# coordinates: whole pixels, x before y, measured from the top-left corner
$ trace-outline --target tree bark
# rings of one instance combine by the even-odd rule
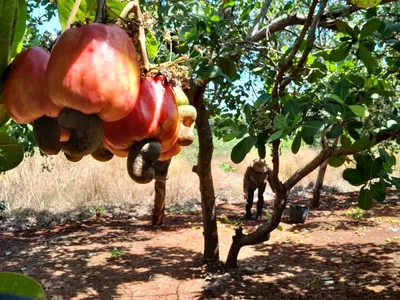
[[[237,259],[240,249],[244,246],[252,245],[256,244],[261,243],[270,239],[270,233],[277,228],[281,220],[281,218],[286,207],[288,196],[288,192],[284,189],[281,191],[275,191],[275,197],[272,218],[269,223],[265,223],[259,226],[256,231],[248,235],[244,235],[240,226],[237,230],[236,228],[236,234],[232,237],[233,241],[231,245],[225,265],[226,268],[237,268]]]
[[[153,219],[152,224],[153,226],[157,225],[161,225],[164,223],[165,215],[165,204],[166,186],[166,182],[164,181],[155,181],[155,202],[153,212]]]
[[[165,206],[166,186],[166,182],[168,178],[168,171],[171,160],[165,161],[158,161],[154,164],[155,176],[155,186],[154,184],[155,192],[155,201],[154,206],[153,213],[152,226],[158,225],[162,225],[164,223],[165,215]]]
[[[319,168],[319,170],[317,178],[314,186],[313,193],[313,197],[311,202],[311,206],[315,208],[318,208],[320,203],[320,199],[321,191],[323,186],[325,174],[327,169],[329,159],[328,161],[328,159],[324,161]]]
[[[219,261],[219,247],[217,226],[216,219],[215,194],[214,189],[211,164],[213,153],[213,143],[211,127],[210,127],[208,114],[203,97],[206,85],[204,83],[200,86],[194,86],[188,91],[188,97],[192,105],[196,108],[197,112],[196,127],[198,132],[199,146],[198,163],[193,167],[193,171],[198,175],[199,179],[201,197],[203,225],[204,245],[204,259],[206,262]]]

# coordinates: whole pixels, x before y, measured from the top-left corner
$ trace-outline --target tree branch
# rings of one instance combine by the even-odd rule
[[[302,41],[303,41],[307,31],[311,24],[316,5],[318,4],[318,0],[313,0],[312,4],[309,11],[306,21],[299,36],[296,40],[290,53],[283,64],[280,66],[275,82],[272,93],[272,98],[278,98],[283,90],[279,90],[279,87],[286,71],[292,63],[297,53],[300,48]]]
[[[253,42],[258,42],[266,38],[267,34],[271,34],[283,30],[287,27],[298,25],[302,25],[306,23],[306,17],[301,14],[294,13],[284,17],[280,18],[273,21],[268,25],[264,27],[252,35],[250,39]],[[321,16],[321,21],[318,25],[318,27],[334,30],[338,30],[335,21],[336,19],[347,16],[356,12],[363,9],[353,5],[346,8],[332,11],[325,14]],[[378,5],[380,6],[388,3],[400,1],[398,0],[384,0]]]
[[[308,34],[306,46],[300,59],[296,67],[292,70],[291,74],[287,79],[283,80],[279,88],[280,91],[284,91],[286,87],[301,71],[303,67],[307,60],[308,55],[311,51],[313,48],[314,43],[315,39],[315,34],[317,26],[325,9],[328,0],[322,0],[320,4],[320,8],[317,14],[313,19],[312,23],[309,29]]]
[[[70,28],[72,23],[76,16],[78,10],[81,3],[81,0],[75,0],[75,2],[72,9],[67,21],[65,27],[64,31]]]
[[[292,188],[301,180],[306,176],[313,171],[327,159],[334,155],[339,155],[343,154],[348,155],[352,155],[356,154],[360,152],[360,150],[356,150],[346,149],[342,147],[333,147],[329,148],[325,148],[313,159],[305,166],[301,169],[297,170],[283,185],[288,191]],[[400,135],[400,130],[394,130],[394,131],[382,133],[375,136],[374,137],[376,141],[375,145],[387,140],[390,140]],[[337,142],[337,138],[333,144],[336,145]]]
[[[264,3],[258,16],[256,19],[254,24],[250,30],[247,36],[247,39],[251,39],[252,36],[258,31],[263,19],[266,15],[271,4],[272,0],[266,0]]]

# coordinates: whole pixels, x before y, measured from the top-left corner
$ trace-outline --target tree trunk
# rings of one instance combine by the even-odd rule
[[[270,233],[277,228],[281,220],[281,218],[286,207],[288,196],[288,192],[284,188],[283,190],[275,192],[275,197],[272,218],[269,222],[261,225],[256,229],[256,231],[248,235],[244,235],[240,226],[237,230],[236,228],[236,234],[232,237],[233,241],[231,245],[225,265],[226,268],[237,268],[237,258],[241,248],[244,246],[257,244],[266,241],[270,240]]]
[[[164,223],[165,215],[165,202],[166,186],[166,182],[164,181],[155,181],[155,202],[153,212],[153,219],[152,224],[153,226],[157,225],[161,225]]]
[[[209,122],[208,112],[206,108],[203,96],[205,89],[205,83],[201,86],[193,86],[188,92],[190,103],[196,108],[197,112],[196,126],[198,134],[199,146],[198,163],[193,167],[193,171],[198,175],[199,179],[201,197],[203,225],[204,245],[204,260],[208,262],[219,260],[219,250],[218,235],[216,219],[215,196],[212,174],[211,163],[213,152],[213,142],[211,128]]]
[[[162,225],[164,223],[165,215],[165,207],[166,185],[166,181],[168,177],[168,171],[171,160],[166,161],[158,161],[154,164],[155,176],[155,186],[154,184],[155,192],[155,202],[153,212],[152,226],[158,225]]]
[[[311,206],[315,208],[318,208],[320,203],[320,198],[322,187],[323,187],[324,179],[326,172],[329,160],[328,159],[324,161],[319,168],[319,170],[317,178],[314,186],[313,193],[313,198],[311,202]]]

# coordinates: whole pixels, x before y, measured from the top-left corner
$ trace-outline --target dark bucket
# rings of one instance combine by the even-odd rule
[[[290,205],[289,212],[290,221],[293,223],[304,223],[306,220],[308,216],[309,208],[307,207],[296,205]]]

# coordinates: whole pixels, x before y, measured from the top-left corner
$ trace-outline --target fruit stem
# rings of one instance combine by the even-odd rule
[[[149,71],[150,65],[148,58],[146,47],[146,37],[144,27],[144,22],[142,13],[140,7],[139,2],[136,2],[136,5],[134,6],[135,10],[135,14],[137,19],[139,22],[139,40],[141,52],[141,58],[144,68],[145,72]]]
[[[75,2],[70,14],[66,23],[64,31],[65,31],[70,28],[73,21],[74,20],[78,10],[81,3],[81,0],[75,0]]]
[[[96,14],[95,18],[94,23],[100,23],[102,21],[103,15],[104,7],[106,0],[97,0],[97,7]]]

